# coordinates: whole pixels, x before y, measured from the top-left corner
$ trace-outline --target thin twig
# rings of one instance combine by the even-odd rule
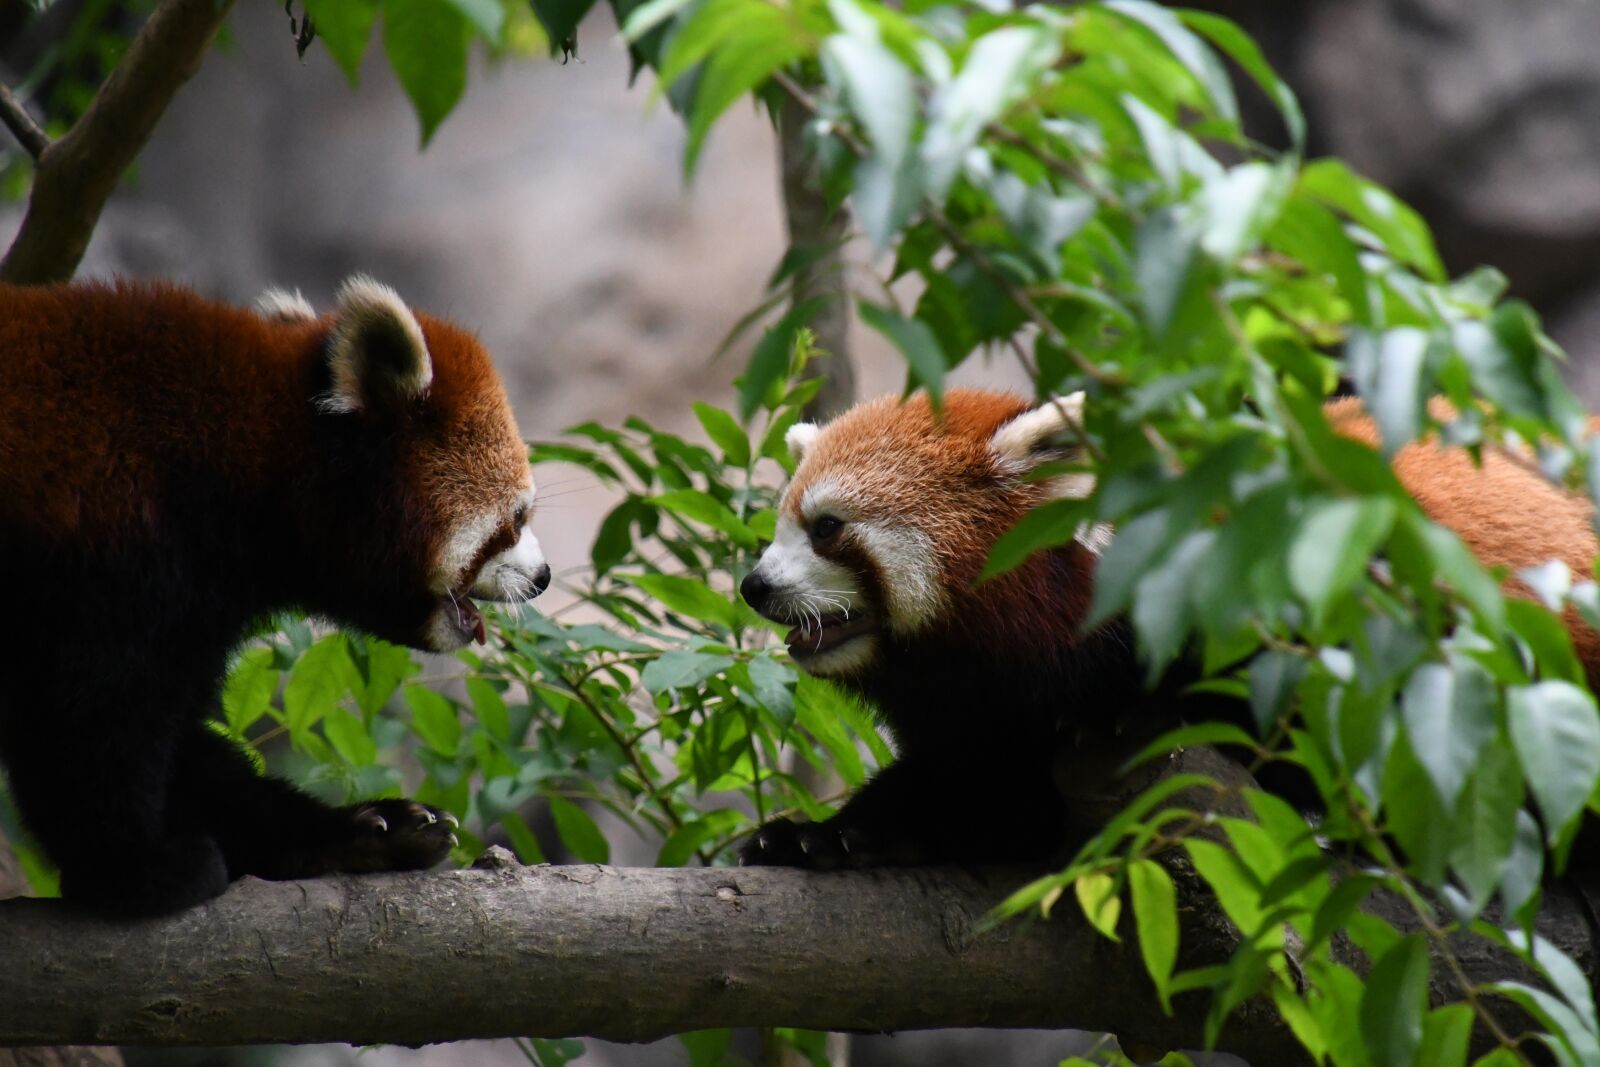
[[[0,118],[33,160],[38,160],[51,143],[46,133],[31,117],[22,103],[6,85],[0,83]]]

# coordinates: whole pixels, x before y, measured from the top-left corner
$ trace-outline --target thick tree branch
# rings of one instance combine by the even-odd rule
[[[1131,929],[1119,945],[1097,935],[1065,904],[1049,922],[1015,922],[981,935],[974,926],[1028,871],[931,869],[818,874],[782,869],[514,868],[273,883],[246,879],[213,903],[168,919],[118,924],[84,916],[58,901],[15,900],[0,904],[0,1045],[45,1043],[198,1044],[334,1041],[412,1044],[477,1037],[589,1035],[632,1042],[705,1027],[761,1025],[872,1031],[948,1026],[1067,1027],[1108,1031],[1152,1047],[1197,1047],[1208,998],[1179,997],[1172,1019],[1157,1010]],[[1233,934],[1193,879],[1180,874],[1183,967],[1218,962],[1237,946]],[[1224,1033],[1223,1046],[1258,1064],[1291,1065],[1305,1060],[1269,1005],[1246,1004]],[[1588,937],[1576,900],[1554,889],[1540,931],[1586,962]],[[1514,973],[1507,961],[1486,955],[1471,961],[1475,980]]]
[[[49,144],[49,138],[35,122],[22,103],[6,85],[0,83],[0,120],[11,132],[19,143],[33,159],[38,160]]]
[[[978,936],[974,924],[1027,875],[1013,871],[904,870],[823,875],[783,869],[627,869],[579,866],[340,878],[294,883],[241,882],[216,901],[172,918],[120,924],[78,915],[61,902],[21,900],[0,903],[0,1045],[50,1042],[196,1044],[333,1041],[411,1044],[476,1037],[590,1035],[633,1042],[698,1028],[762,1024],[865,1031],[951,1026],[1082,1027],[1136,1035],[1157,1043],[1196,1046],[1205,1002],[1197,997],[1170,1021],[1156,1010],[1132,938],[1115,945],[1091,931],[1066,908],[1050,923],[1014,923]],[[1294,1062],[1290,1038],[1261,1011],[1231,1043],[1264,1065]]]
[[[232,4],[232,0],[163,0],[131,42],[123,59],[101,87],[86,112],[65,135],[39,151],[31,198],[20,230],[0,265],[0,281],[38,284],[69,279],[80,262],[105,203],[126,169],[131,165],[179,88],[192,76]]]

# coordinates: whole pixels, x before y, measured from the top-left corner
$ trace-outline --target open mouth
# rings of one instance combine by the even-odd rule
[[[853,639],[876,631],[877,627],[872,618],[862,615],[852,618],[841,615],[807,619],[789,631],[784,638],[791,656],[800,659],[830,651]]]
[[[451,591],[439,599],[442,612],[463,638],[481,645],[486,644],[486,636],[484,619],[476,604],[464,593]]]

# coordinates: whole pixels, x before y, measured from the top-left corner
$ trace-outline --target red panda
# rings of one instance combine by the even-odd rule
[[[1047,859],[1062,846],[1068,823],[1052,774],[1063,730],[1169,718],[1182,679],[1147,691],[1127,620],[1114,620],[1087,634],[1079,632],[1090,606],[1097,555],[1110,543],[1110,530],[1095,526],[996,580],[974,584],[994,542],[1030,509],[1052,497],[1084,497],[1093,488],[1089,475],[1071,474],[1044,481],[1026,479],[1081,415],[1081,394],[1032,409],[1020,396],[952,389],[937,420],[926,398],[886,397],[859,405],[824,426],[797,424],[788,437],[799,466],[782,496],[774,539],[740,587],[745,600],[763,616],[792,626],[785,641],[800,668],[851,689],[875,709],[896,740],[899,758],[863,786],[835,816],[821,823],[767,822],[743,845],[740,862],[822,868],[945,862],[1003,862]],[[1421,444],[1402,449],[1394,463],[1398,476],[1435,520],[1454,528],[1485,563],[1521,567],[1559,558],[1586,574],[1597,551],[1587,502],[1556,489],[1513,460],[1490,452],[1481,471],[1462,452]],[[1338,432],[1373,443],[1377,433],[1355,401],[1336,401],[1327,412]],[[1600,681],[1600,637],[1577,624],[1573,635],[1593,685]],[[1542,518],[1536,530],[1524,521],[1531,508]]]
[[[551,574],[528,523],[535,496],[526,450],[487,352],[472,335],[443,320],[410,311],[391,289],[357,276],[342,285],[335,311],[319,317],[299,295],[269,294],[255,311],[224,306],[177,287],[129,283],[0,288],[0,582],[14,606],[0,639],[0,758],[22,820],[60,869],[62,895],[108,913],[159,914],[204,901],[244,874],[280,880],[332,872],[423,868],[442,860],[452,843],[452,818],[400,799],[331,808],[281,781],[258,776],[244,754],[209,728],[230,654],[258,623],[276,612],[303,611],[423,650],[448,651],[485,637],[476,599],[522,601],[543,591]]]

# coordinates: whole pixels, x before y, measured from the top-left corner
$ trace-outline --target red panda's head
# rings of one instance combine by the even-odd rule
[[[786,640],[796,661],[811,674],[839,677],[862,675],[878,663],[886,641],[905,646],[933,632],[983,626],[978,616],[1001,618],[1019,597],[1031,596],[1026,577],[1011,575],[977,588],[974,583],[995,541],[1031,508],[1052,497],[1087,495],[1093,485],[1088,475],[1064,475],[1044,482],[1027,479],[1041,461],[1071,455],[1067,429],[1080,417],[1082,397],[1077,395],[1033,409],[1016,395],[958,388],[947,393],[941,417],[921,395],[903,403],[891,396],[860,404],[824,426],[798,424],[787,437],[799,465],[782,498],[775,537],[741,587],[746,600],[766,617],[794,625]],[[1093,531],[1080,538],[1084,552],[1097,548],[1101,532]]]
[[[345,571],[328,584],[348,591],[326,611],[385,637],[433,651],[449,651],[484,638],[483,620],[472,598],[521,602],[536,596],[547,587],[551,572],[529,524],[536,494],[526,450],[502,385],[483,346],[471,334],[443,320],[411,312],[391,289],[358,275],[343,284],[332,316],[314,322],[321,335],[322,389],[314,404],[324,443],[318,461],[341,468],[323,483],[338,500]],[[257,306],[264,318],[290,326],[312,313],[297,295],[268,294]]]

